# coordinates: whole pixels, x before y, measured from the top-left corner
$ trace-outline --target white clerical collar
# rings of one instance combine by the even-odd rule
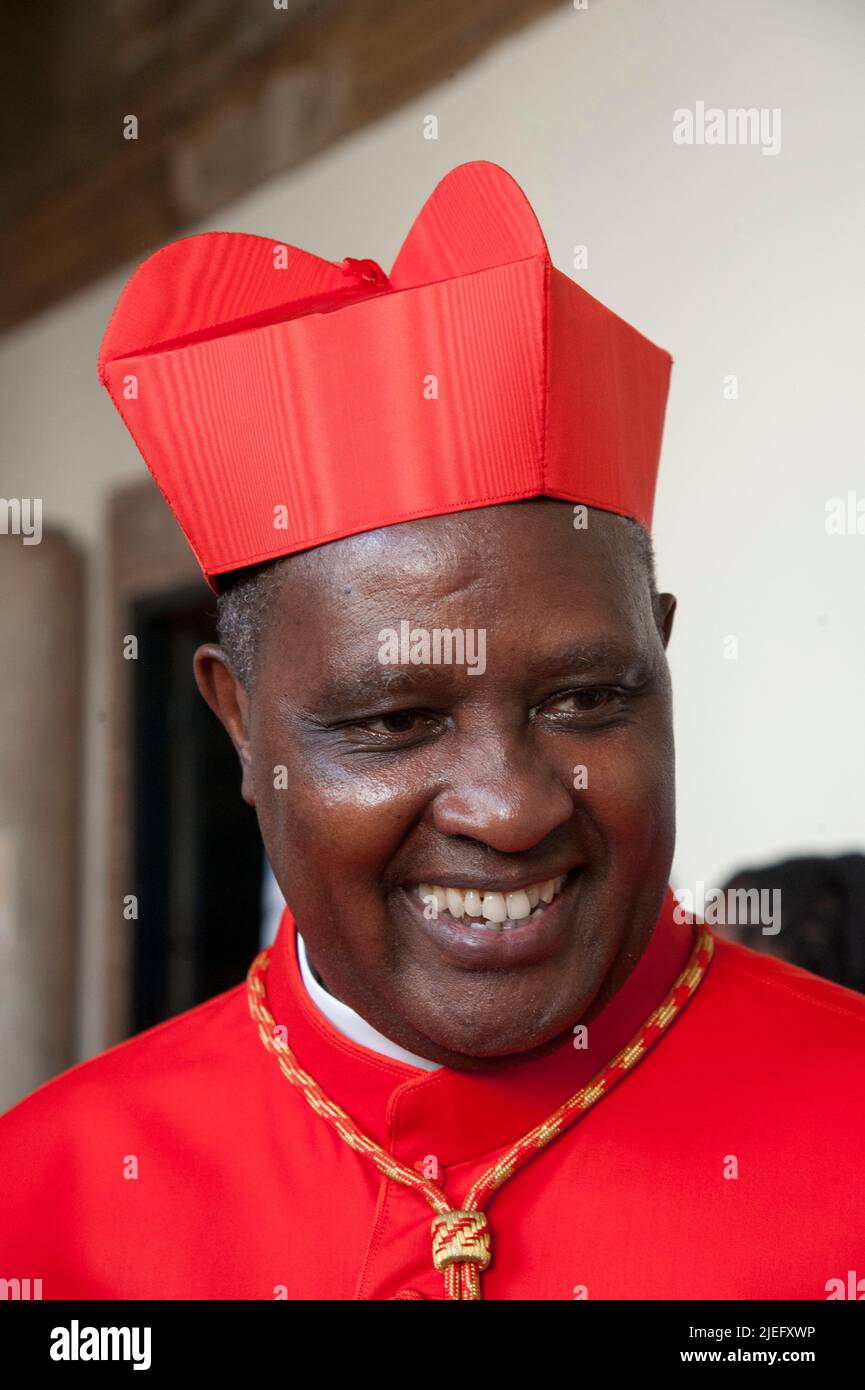
[[[296,931],[298,961],[304,985],[311,1000],[337,1030],[352,1041],[371,1050],[427,1071],[439,1070],[439,1065],[431,1060],[414,1055],[380,1033],[350,1007],[330,993],[315,979],[308,962],[305,946],[301,933]]]

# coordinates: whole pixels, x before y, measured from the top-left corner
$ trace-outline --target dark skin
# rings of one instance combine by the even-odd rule
[[[660,595],[655,608],[631,530],[620,518],[591,509],[587,530],[575,530],[570,504],[544,499],[412,521],[318,547],[283,563],[256,654],[255,679],[250,691],[235,677],[220,646],[206,644],[194,656],[198,687],[235,742],[242,769],[242,796],[255,808],[272,868],[306,943],[310,963],[328,989],[402,1047],[451,1068],[478,1068],[545,1051],[579,1022],[589,1022],[620,988],[646,947],[668,884],[674,844],[674,759],[667,647],[675,606],[672,595]],[[429,929],[415,884],[514,889],[565,873],[569,874],[541,929],[499,934],[491,946],[488,929],[461,927],[455,943]],[[398,627],[402,618],[419,628],[486,629],[486,671],[472,676],[465,665],[383,666],[377,660],[380,630]],[[287,769],[287,790],[274,787],[274,767]],[[588,786],[574,788],[574,768],[588,771]]]

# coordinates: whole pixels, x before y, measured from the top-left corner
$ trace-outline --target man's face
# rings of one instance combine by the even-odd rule
[[[195,661],[202,691],[229,727],[244,762],[243,795],[255,805],[270,863],[305,941],[310,961],[328,989],[397,1043],[432,1060],[459,1067],[540,1048],[600,1009],[627,978],[654,925],[668,880],[674,841],[674,766],[669,678],[665,650],[674,601],[662,597],[660,635],[631,529],[621,519],[591,510],[587,529],[575,530],[571,505],[549,500],[497,506],[397,525],[304,552],[284,563],[258,648],[251,694],[229,676],[216,648],[202,648]],[[433,661],[435,629],[463,633],[473,665]],[[489,900],[490,911],[513,908],[513,927],[473,916],[487,893],[518,896]],[[429,661],[414,665],[397,639],[406,622],[416,655],[426,658],[417,630],[430,635]],[[421,884],[457,891],[434,908],[419,895]],[[565,879],[550,903],[549,880]],[[389,650],[383,632],[398,634]]]

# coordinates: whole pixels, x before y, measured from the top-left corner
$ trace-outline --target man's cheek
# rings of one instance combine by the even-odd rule
[[[597,759],[588,779],[588,807],[610,844],[634,847],[642,843],[647,846],[654,843],[673,807],[673,781],[667,762],[659,753],[658,747],[647,740],[640,739],[627,749],[620,749],[617,756]]]
[[[339,881],[367,879],[376,883],[396,852],[412,822],[401,798],[392,795],[382,797],[380,788],[367,796],[366,788],[354,782],[349,786],[343,785],[337,794],[331,795],[328,789],[308,784],[301,795],[291,798],[286,807],[282,822],[290,850],[291,844],[305,844],[309,855],[328,866],[327,873],[331,875],[334,863],[339,860]]]

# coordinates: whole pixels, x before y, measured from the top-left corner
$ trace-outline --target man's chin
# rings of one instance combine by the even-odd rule
[[[410,994],[403,995],[401,1011],[416,1038],[407,1046],[409,1050],[447,1067],[469,1070],[502,1065],[515,1060],[528,1060],[554,1050],[571,1036],[574,1025],[587,1013],[603,982],[592,983],[586,996],[571,1000],[557,1000],[543,1013],[538,1009],[536,991],[532,990],[532,1003],[515,997],[507,990],[508,997],[495,998],[496,989],[505,994],[504,984],[492,982],[486,987],[484,1000],[474,1005],[470,997],[463,1000],[453,998],[446,1017],[430,1017],[430,997],[440,998],[440,986],[417,998],[417,1009],[411,1009]]]
[[[523,1035],[492,1033],[488,1036],[480,1036],[464,1039],[451,1036],[446,1043],[433,1043],[430,1039],[419,1053],[453,1070],[488,1070],[502,1067],[518,1061],[527,1061],[546,1055],[562,1045],[571,1036],[571,1026],[555,1026],[549,1036],[539,1038],[536,1034]]]

